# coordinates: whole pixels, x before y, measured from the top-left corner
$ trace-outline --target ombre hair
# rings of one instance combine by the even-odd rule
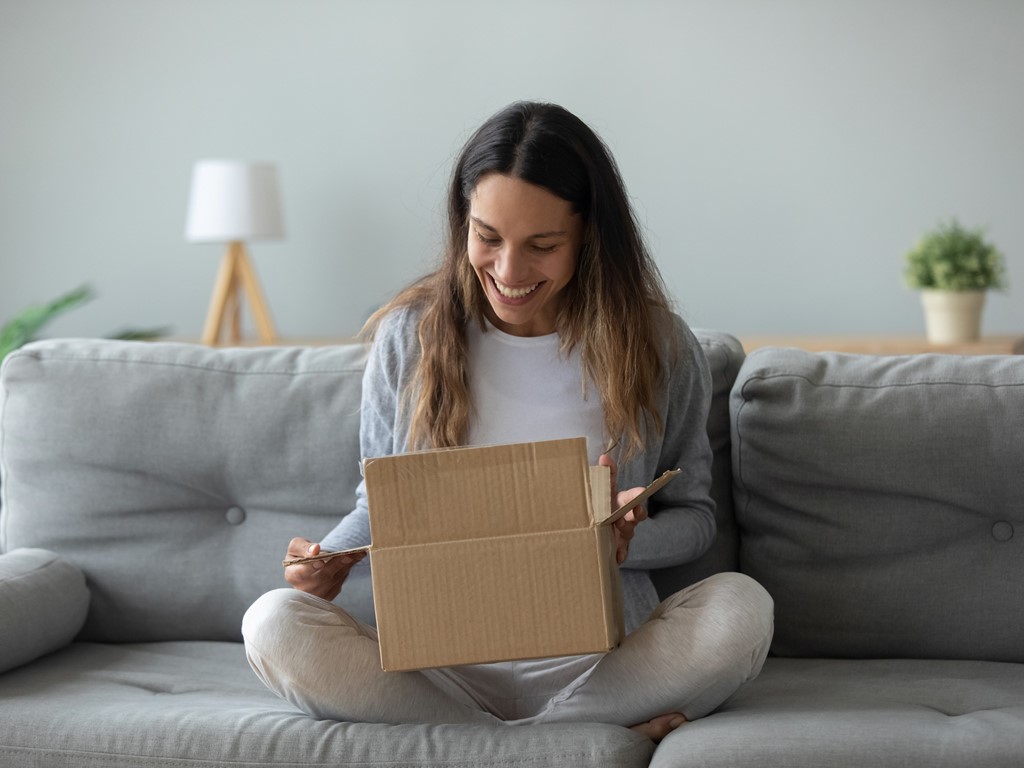
[[[663,431],[663,421],[657,407],[658,384],[669,364],[661,352],[678,348],[678,344],[666,343],[666,335],[675,333],[675,324],[669,321],[670,303],[663,282],[643,239],[614,159],[599,137],[584,122],[559,105],[520,101],[491,116],[469,139],[455,164],[448,195],[447,240],[439,268],[407,287],[368,320],[363,332],[370,337],[383,316],[401,306],[419,311],[418,333],[421,355],[410,390],[401,394],[403,406],[411,409],[410,449],[448,447],[465,444],[472,406],[467,373],[467,322],[484,323],[487,299],[468,258],[470,198],[481,179],[495,172],[539,186],[570,203],[583,222],[582,243],[572,278],[562,291],[555,324],[563,354],[578,348],[583,370],[582,388],[591,382],[601,396],[607,433],[623,444],[623,459],[642,448],[645,425]]]

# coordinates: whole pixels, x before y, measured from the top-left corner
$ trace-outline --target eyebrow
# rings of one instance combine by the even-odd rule
[[[536,233],[529,236],[530,239],[539,238],[556,237],[561,236],[565,236],[569,233],[564,230],[554,230],[546,232]],[[497,233],[498,231],[496,228],[475,216],[470,215],[470,219],[477,225],[490,231]]]

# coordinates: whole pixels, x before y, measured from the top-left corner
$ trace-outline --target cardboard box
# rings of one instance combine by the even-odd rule
[[[615,559],[608,469],[588,466],[585,438],[420,452],[363,460],[370,515],[372,580],[383,670],[402,670],[607,651],[618,645],[624,635],[619,571]]]

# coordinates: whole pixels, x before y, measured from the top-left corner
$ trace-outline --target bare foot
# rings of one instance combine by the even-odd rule
[[[654,718],[648,722],[635,725],[629,728],[646,736],[656,743],[660,742],[664,738],[672,731],[687,722],[686,718],[680,713],[676,712],[662,715]]]

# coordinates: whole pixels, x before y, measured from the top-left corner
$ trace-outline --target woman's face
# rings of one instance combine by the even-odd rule
[[[481,178],[471,195],[468,246],[469,259],[488,300],[487,316],[501,331],[518,336],[539,336],[554,332],[557,313],[565,287],[573,276],[582,237],[582,216],[573,212],[571,204],[541,187],[502,174],[492,173]]]

